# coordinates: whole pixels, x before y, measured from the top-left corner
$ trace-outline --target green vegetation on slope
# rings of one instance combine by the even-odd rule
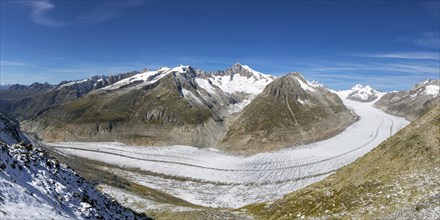
[[[250,213],[264,219],[335,218],[339,219],[366,218],[389,218],[402,217],[412,219],[439,217],[440,179],[439,175],[440,171],[440,106],[438,105],[427,113],[391,137],[369,153],[352,164],[341,169],[326,179],[310,186],[290,194],[270,204],[258,204],[245,207]]]

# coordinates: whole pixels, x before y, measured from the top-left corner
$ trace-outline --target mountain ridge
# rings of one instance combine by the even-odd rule
[[[275,81],[282,81],[277,78],[254,70],[246,65],[236,63],[224,71],[208,73],[196,68],[181,65],[173,68],[163,67],[153,71],[149,70],[123,75],[114,80],[109,80],[104,86],[102,78],[95,78],[90,89],[61,100],[49,102],[46,109],[39,108],[33,117],[22,117],[23,127],[25,131],[36,135],[47,141],[117,141],[130,144],[149,145],[172,145],[179,144],[204,147],[225,146],[232,143],[228,138],[238,135],[237,131],[241,129],[241,123],[249,127],[257,127],[261,130],[251,135],[251,139],[261,147],[252,150],[256,152],[280,148],[293,144],[299,144],[327,138],[340,132],[355,120],[348,109],[344,108],[341,100],[322,85],[310,83],[299,73],[291,73],[291,86],[295,85],[296,89],[292,89],[292,101],[280,100],[287,105],[281,109],[291,109],[280,119],[275,108],[265,108],[264,113],[258,105],[254,105],[255,118],[266,117],[267,126],[259,126],[254,119],[243,116],[244,109],[255,101],[269,85],[274,90],[284,84],[280,83],[273,85]],[[297,126],[287,125],[283,120],[292,121],[295,114],[307,116],[296,111],[313,108],[307,118],[321,119],[321,126],[309,126],[310,130],[304,132]],[[79,80],[58,85],[56,95],[60,96],[89,81]],[[275,139],[274,133],[282,132],[282,142],[268,146],[267,135]],[[20,115],[21,112],[32,107],[26,102],[22,108],[19,104],[11,112]],[[239,140],[240,146],[249,146],[253,143],[248,137]],[[308,133],[307,138],[297,138],[300,142],[286,136],[298,137],[294,132],[303,134]],[[279,121],[277,129],[270,124],[271,118]],[[340,111],[341,123],[334,123]],[[307,123],[300,118],[298,124],[303,126]],[[47,100],[48,96],[44,94],[37,96]],[[329,131],[325,131],[319,127],[327,127]],[[270,117],[263,116],[266,111]],[[295,100],[300,95],[302,100]],[[243,147],[239,151],[246,151]],[[262,131],[265,135],[258,134]],[[289,132],[289,128],[295,128]],[[233,151],[233,147],[227,149]]]

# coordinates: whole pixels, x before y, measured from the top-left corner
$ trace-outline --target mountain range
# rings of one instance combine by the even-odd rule
[[[233,152],[246,154],[262,152],[324,139],[336,134],[355,121],[356,117],[345,107],[337,96],[324,87],[305,80],[301,74],[294,72],[278,78],[255,71],[248,66],[237,63],[226,70],[210,73],[188,66],[180,66],[173,68],[162,67],[154,71],[134,72],[108,77],[92,77],[88,79],[62,83],[55,86],[44,84],[33,84],[27,87],[16,85],[11,86],[2,94],[0,109],[7,114],[20,120],[24,131],[34,134],[46,141],[116,141],[130,144],[149,145],[173,145],[178,144],[205,147],[215,147]]]

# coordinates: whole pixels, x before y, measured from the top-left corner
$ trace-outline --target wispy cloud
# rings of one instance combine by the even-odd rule
[[[35,0],[31,1],[22,1],[18,2],[27,6],[31,7],[31,12],[29,16],[30,20],[35,23],[41,25],[48,27],[63,27],[68,25],[81,24],[94,24],[110,20],[118,17],[122,15],[127,9],[135,7],[143,4],[144,0],[132,0],[110,1],[98,1],[96,4],[93,0],[94,6],[90,10],[86,11],[80,11],[73,17],[65,17],[64,20],[57,18],[49,16],[49,13],[54,11],[56,7],[55,3],[50,0]]]
[[[304,72],[305,76],[312,80],[316,80],[324,83],[332,88],[346,89],[351,87],[355,83],[359,83],[368,84],[378,89],[384,90],[407,89],[416,83],[431,78],[438,78],[440,74],[439,64],[438,61],[427,60],[411,61],[404,61],[399,59],[390,63],[383,60],[377,62],[355,61],[349,62],[327,61],[321,61],[305,63],[303,62],[300,66],[301,71]]]
[[[433,60],[440,60],[440,54],[437,52],[393,52],[391,53],[368,53],[360,54],[359,56],[363,57],[380,58],[385,58],[404,59],[414,59]]]
[[[409,36],[401,36],[396,39],[398,42],[402,42],[411,43],[417,45],[421,47],[433,49],[440,50],[440,32],[436,31],[438,32],[425,32],[418,36],[419,37]]]
[[[440,1],[424,1],[421,3],[424,8],[429,15],[433,17],[438,18],[440,17]]]
[[[23,66],[27,64],[24,63],[19,61],[5,60],[0,60],[0,65],[3,66]]]
[[[75,17],[75,22],[85,24],[93,24],[113,19],[119,17],[126,10],[143,4],[143,0],[126,0],[124,1],[105,1],[101,2],[94,8],[89,11],[79,15]]]
[[[62,27],[66,25],[66,22],[62,21],[55,20],[49,17],[47,14],[55,8],[55,5],[49,0],[34,0],[36,1],[24,2],[27,4],[31,6],[32,10],[30,14],[30,20],[35,23],[38,24],[45,26],[52,27]]]
[[[424,33],[422,38],[418,39],[415,40],[414,43],[422,47],[425,47],[440,50],[440,32],[428,32]]]

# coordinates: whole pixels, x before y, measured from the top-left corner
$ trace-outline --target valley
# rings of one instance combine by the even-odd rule
[[[235,155],[211,148],[199,148],[179,145],[171,146],[151,147],[131,146],[118,143],[106,142],[70,142],[44,143],[61,154],[67,156],[81,157],[91,160],[102,162],[98,169],[112,173],[131,182],[151,188],[171,195],[196,205],[218,208],[235,208],[254,203],[272,201],[289,192],[296,190],[323,179],[341,167],[347,165],[368,152],[409,123],[405,119],[387,114],[373,107],[373,103],[367,103],[354,101],[341,97],[345,105],[349,107],[355,114],[359,116],[359,120],[347,128],[340,134],[326,140],[293,148],[287,148],[276,151],[248,156]],[[120,197],[121,189],[103,185],[104,190],[116,198]]]

